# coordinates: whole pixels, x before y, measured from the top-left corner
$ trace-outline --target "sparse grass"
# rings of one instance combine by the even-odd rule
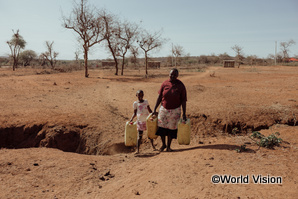
[[[259,72],[257,68],[250,68],[246,71],[249,72],[255,72],[253,73]]]
[[[239,153],[247,151],[249,149],[247,149],[245,144],[243,145],[241,145],[239,149],[237,149],[239,148],[235,149],[237,153]]]
[[[198,72],[205,72],[206,71],[205,68],[199,68],[195,71]]]
[[[298,62],[292,62],[288,63],[283,64],[286,66],[298,66]]]
[[[188,69],[184,71],[191,72],[206,72],[206,69],[204,68],[194,68],[192,69]]]
[[[239,133],[240,133],[239,129],[236,127],[233,128],[231,133],[234,135],[238,134]]]

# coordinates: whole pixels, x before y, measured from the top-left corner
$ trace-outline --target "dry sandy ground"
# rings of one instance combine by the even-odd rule
[[[124,124],[133,114],[132,103],[136,100],[135,93],[138,89],[143,89],[152,109],[155,104],[158,89],[163,81],[168,78],[169,69],[149,70],[149,78],[145,78],[143,70],[126,70],[124,76],[113,76],[113,70],[90,70],[90,77],[85,79],[83,71],[53,74],[48,71],[33,69],[19,69],[15,72],[0,68],[0,198],[148,198],[297,198],[298,190],[297,182],[298,156],[297,150],[298,144],[296,120],[298,115],[298,67],[276,67],[254,67],[230,68],[212,67],[202,70],[194,68],[181,68],[179,77],[185,84],[188,92],[187,115],[191,120],[192,124],[191,144],[186,146],[178,145],[176,140],[172,141],[174,152],[165,152],[159,153],[151,149],[150,144],[146,138],[141,146],[141,154],[135,157],[133,148],[124,147]],[[249,137],[252,131],[258,131],[267,136],[278,131],[284,143],[273,149],[259,147]],[[214,184],[211,180],[215,174],[248,177],[248,184]],[[259,175],[274,180],[282,179],[282,183],[254,183],[253,178]],[[247,150],[240,153],[236,151],[245,144]],[[161,144],[159,137],[155,142],[157,149]]]

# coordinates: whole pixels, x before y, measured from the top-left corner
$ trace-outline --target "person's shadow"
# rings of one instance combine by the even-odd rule
[[[208,149],[225,150],[239,150],[240,152],[249,153],[256,153],[256,151],[248,148],[240,148],[242,147],[237,145],[221,144],[216,144],[212,145],[208,145],[192,147],[188,148],[179,149],[175,149],[171,152],[180,152],[192,150],[201,149]]]
[[[193,150],[206,149],[224,150],[237,150],[242,153],[256,153],[256,151],[248,148],[240,148],[242,147],[238,145],[220,144],[213,144],[215,145],[210,145],[198,146],[187,148],[177,149],[173,149],[173,151],[169,152],[161,152],[162,153],[180,152]],[[158,152],[157,151],[155,152],[143,153],[135,154],[135,157],[145,158],[149,158],[160,154],[160,152]]]
[[[158,151],[154,152],[149,152],[136,154],[134,155],[135,157],[144,158],[148,158],[153,157],[160,154],[160,152]]]

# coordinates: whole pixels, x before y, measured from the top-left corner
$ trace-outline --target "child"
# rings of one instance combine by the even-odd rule
[[[143,99],[144,95],[144,93],[142,90],[138,90],[136,93],[138,100],[133,103],[134,113],[131,118],[130,123],[132,122],[136,115],[137,117],[137,128],[139,136],[138,135],[137,148],[136,154],[140,153],[139,152],[139,147],[141,143],[143,132],[145,129],[146,131],[146,119],[150,112],[151,114],[152,112],[152,111],[149,105],[148,101]],[[149,138],[151,142],[153,149],[156,150],[154,145],[153,143],[153,139],[151,139]]]

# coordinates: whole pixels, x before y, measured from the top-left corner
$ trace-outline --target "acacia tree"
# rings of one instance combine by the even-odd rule
[[[154,49],[156,49],[156,50],[162,46],[166,40],[165,39],[161,37],[161,31],[151,33],[146,30],[142,30],[139,38],[138,41],[137,41],[140,47],[144,52],[145,56],[145,65],[146,75],[148,75],[148,70],[147,72],[148,66],[148,52]]]
[[[238,68],[240,68],[240,65],[243,60],[244,60],[243,51],[242,51],[243,49],[244,48],[237,45],[233,45],[235,46],[231,47],[235,52],[236,53],[236,57],[238,65]]]
[[[139,54],[139,47],[137,46],[130,46],[131,58],[130,57],[131,64],[132,62],[135,66],[136,67],[137,62],[138,64],[138,59],[137,58]]]
[[[56,58],[57,57],[59,53],[54,51],[53,48],[54,41],[51,42],[47,41],[45,42],[47,49],[47,51],[41,54],[43,56],[44,60],[48,61],[50,64],[52,68],[53,69],[54,69],[57,61]]]
[[[22,52],[21,52],[19,56],[20,56],[20,60],[23,62],[23,66],[28,66],[32,63],[30,62],[33,61],[37,56],[36,52],[32,50],[26,50]]]
[[[90,48],[94,45],[99,43],[105,39],[102,37],[102,33],[104,30],[104,26],[102,18],[99,14],[95,7],[91,7],[87,4],[87,0],[81,0],[79,4],[75,2],[74,8],[73,9],[71,15],[67,18],[63,16],[63,22],[64,20],[63,26],[68,29],[75,31],[79,36],[79,40],[82,44],[84,55],[85,78],[89,76],[88,71],[88,53]]]
[[[172,47],[172,54],[174,55],[175,59],[175,68],[177,65],[177,60],[183,53],[183,47],[179,45],[175,45],[173,46]]]
[[[13,30],[13,35],[11,40],[9,41],[7,41],[7,43],[11,51],[11,57],[13,60],[13,70],[14,72],[18,64],[19,54],[20,54],[20,50],[25,48],[26,42],[23,38],[19,33],[19,30],[17,30],[16,33]]]
[[[115,16],[110,13],[106,12],[108,11],[103,11],[102,14],[102,16],[104,24],[104,31],[102,32],[103,38],[107,41],[106,46],[112,55],[115,63],[115,67],[116,71],[115,70],[115,75],[118,75],[118,61],[117,56],[119,53],[119,47],[118,47],[120,40],[118,36],[116,34],[119,24]]]
[[[125,60],[125,56],[128,51],[131,47],[135,41],[137,37],[138,33],[138,27],[136,24],[132,24],[127,22],[124,23],[119,25],[117,30],[116,31],[116,36],[120,39],[118,47],[119,51],[118,52],[120,57],[122,57],[122,62],[121,75],[123,75]]]
[[[282,50],[283,58],[284,62],[285,61],[289,58],[289,47],[296,44],[296,42],[292,39],[287,42],[280,42],[280,46]]]

